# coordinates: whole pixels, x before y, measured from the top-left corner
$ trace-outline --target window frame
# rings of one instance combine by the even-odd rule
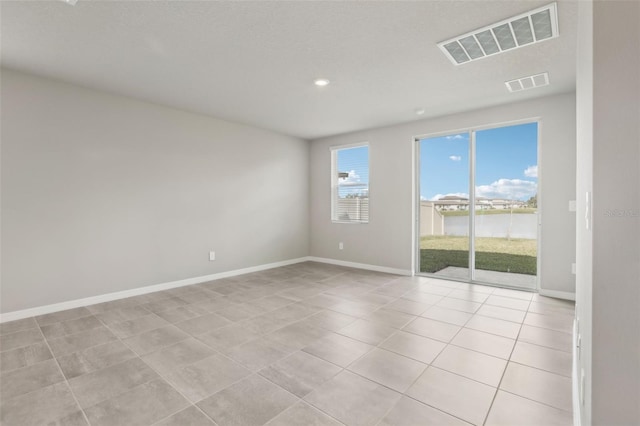
[[[330,169],[331,178],[330,195],[331,202],[330,213],[330,218],[332,223],[343,224],[350,224],[361,225],[370,223],[370,199],[371,177],[370,171],[371,159],[371,148],[369,142],[366,141],[357,143],[338,145],[329,147],[330,149],[331,164]],[[341,220],[336,218],[337,210],[338,190],[339,186],[338,181],[338,152],[342,150],[351,149],[362,147],[367,147],[367,169],[369,177],[367,184],[367,191],[368,195],[367,199],[369,204],[368,208],[369,210],[367,220]]]

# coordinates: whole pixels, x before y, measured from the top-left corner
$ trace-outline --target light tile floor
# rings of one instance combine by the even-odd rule
[[[531,290],[536,288],[536,276],[532,275],[485,270],[476,269],[474,280],[483,283],[494,283],[500,285],[522,289],[527,289]],[[469,268],[455,267],[449,266],[435,273],[436,276],[446,277],[456,279],[467,280],[469,276]]]
[[[313,425],[571,425],[571,328],[574,304],[529,293],[420,277],[404,277],[314,263],[296,265],[0,324],[0,423],[7,426],[45,424],[72,425]]]

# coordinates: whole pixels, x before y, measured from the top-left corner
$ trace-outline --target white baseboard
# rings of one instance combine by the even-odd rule
[[[213,274],[142,287],[69,301],[0,314],[0,323],[76,308],[156,292],[190,285],[271,269],[307,261],[311,261],[393,274],[412,276],[412,271],[332,259],[308,256],[298,258]]]
[[[229,271],[153,285],[95,296],[27,309],[0,314],[0,323],[66,310],[140,295],[171,289],[196,284],[239,275],[266,270],[312,260],[308,257],[298,258]]]
[[[407,270],[374,265],[352,262],[333,259],[317,257],[313,256],[310,256],[306,259],[309,261],[331,264],[335,265],[355,268],[380,272],[399,275],[408,276],[412,276],[413,274],[411,270]]]
[[[539,292],[540,295],[550,297],[567,300],[575,301],[576,299],[575,293],[569,292],[560,291],[552,290],[540,289]]]

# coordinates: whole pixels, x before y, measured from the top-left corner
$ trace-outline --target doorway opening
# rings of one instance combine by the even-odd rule
[[[522,124],[471,130],[447,134],[416,138],[417,170],[417,274],[520,289],[534,290],[538,288],[538,254],[540,225],[538,205],[539,193],[538,160],[538,122],[528,122]]]

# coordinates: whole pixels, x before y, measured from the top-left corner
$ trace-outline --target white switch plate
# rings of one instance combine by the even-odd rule
[[[586,200],[585,217],[585,221],[586,229],[589,230],[591,229],[591,219],[592,215],[591,210],[591,194],[590,192],[586,192]]]
[[[570,200],[569,203],[569,211],[572,212],[576,212],[577,210],[576,200]]]
[[[571,266],[571,272],[574,276],[576,273],[576,263],[572,263]]]
[[[339,250],[343,250],[344,247],[343,242],[339,242]]]
[[[215,251],[210,251],[209,254],[209,260],[211,261],[215,261],[216,257],[215,255]]]

